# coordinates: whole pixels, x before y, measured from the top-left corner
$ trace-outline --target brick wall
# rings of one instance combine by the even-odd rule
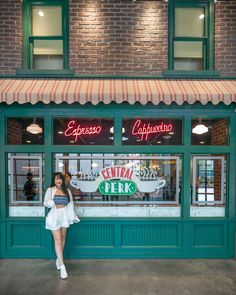
[[[71,59],[71,66],[77,73],[86,74],[108,74],[121,75],[127,74],[144,75],[149,74],[151,75],[160,74],[167,66],[168,59],[167,54],[168,39],[167,28],[168,17],[167,12],[167,3],[163,1],[150,1],[140,0],[135,2],[119,0],[81,0],[71,0],[70,11],[70,17],[71,31],[70,35],[71,41],[70,47]]]
[[[166,1],[138,0],[134,3],[130,0],[70,0],[70,67],[78,74],[89,74],[93,75],[100,74],[123,75],[158,75],[167,69],[168,58],[167,53],[168,39],[167,25],[168,18]],[[22,58],[22,23],[21,0],[0,0],[0,74],[14,74],[16,68],[21,68]],[[216,40],[215,62],[216,68],[225,76],[236,75],[236,0],[218,0],[216,7],[216,20],[215,24]]]
[[[215,7],[215,68],[220,71],[223,76],[236,75],[236,0],[218,0]]]
[[[8,126],[7,135],[8,141],[7,139],[8,144],[22,144],[22,133],[23,135],[22,125],[14,119],[9,119],[8,122]]]
[[[22,35],[22,17],[21,0],[0,0],[0,74],[14,74],[16,68],[21,68]]]
[[[227,124],[227,120],[223,119],[216,122],[216,123],[212,125],[211,134],[211,144],[214,145],[226,145],[227,143],[228,128]],[[222,178],[221,171],[221,161],[219,160],[215,160],[214,165],[214,190],[215,200],[219,201],[221,196],[221,176]]]

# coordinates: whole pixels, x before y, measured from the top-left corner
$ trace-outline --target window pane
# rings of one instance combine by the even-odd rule
[[[110,132],[113,127],[113,119],[102,119],[92,118],[88,119],[82,118],[55,118],[53,122],[54,122],[54,144],[71,145],[112,145],[114,140],[114,135]]]
[[[199,216],[224,216],[224,209],[226,201],[226,157],[222,155],[201,155],[197,156],[193,156],[192,163],[192,204],[191,213],[198,212]],[[204,209],[198,209],[200,208],[194,210],[194,206],[200,206]]]
[[[62,35],[62,10],[60,6],[42,6],[35,5],[32,9],[32,35],[35,36],[55,36]]]
[[[204,35],[204,19],[205,17],[204,8],[176,8],[175,11],[175,37],[180,36],[199,37],[203,37]]]
[[[174,44],[174,69],[177,70],[203,70],[204,68],[203,55],[203,42],[193,42],[179,41],[175,41]]]
[[[8,154],[8,178],[9,200],[9,216],[44,216],[44,208],[42,204],[42,191],[43,183],[44,167],[43,154],[34,154],[30,153],[25,154]]]
[[[65,155],[55,154],[54,171],[59,171],[66,175],[67,181],[70,186],[75,200],[82,204],[106,204],[115,205],[136,204],[140,205],[156,203],[161,204],[173,204],[178,205],[180,196],[181,162],[180,164],[181,159],[179,155],[156,155],[148,156],[136,154],[121,155],[91,154],[67,154]]]
[[[44,120],[41,118],[8,118],[7,123],[8,128],[7,137],[7,144],[44,144]]]
[[[182,119],[174,119],[159,118],[155,119],[123,119],[123,126],[122,130],[123,132],[122,137],[122,141],[123,145],[178,145],[182,144]]]
[[[228,123],[227,119],[201,119],[200,118],[192,120],[192,145],[227,145],[228,143]]]
[[[63,69],[63,41],[61,40],[34,40],[33,57],[33,68],[36,69]]]

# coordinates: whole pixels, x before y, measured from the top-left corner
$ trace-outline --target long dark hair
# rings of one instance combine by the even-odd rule
[[[63,174],[60,172],[56,172],[52,174],[54,175],[53,176],[52,181],[50,187],[52,187],[56,186],[55,182],[55,178],[57,177],[61,179],[62,180],[61,189],[64,194],[68,196],[69,194],[68,189],[65,182],[65,178]]]

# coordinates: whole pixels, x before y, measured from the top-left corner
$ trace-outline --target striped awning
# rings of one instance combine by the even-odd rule
[[[20,104],[28,103],[35,104],[42,101],[45,105],[51,102],[58,104],[65,102],[71,104],[76,102],[82,104],[89,103],[96,105],[101,102],[107,104],[114,102],[118,103],[127,102],[130,104],[139,103],[143,105],[150,103],[157,105],[162,102],[168,105],[176,102],[179,106],[185,102],[192,104],[196,102],[200,102],[204,105],[209,102],[216,104],[222,102],[227,105],[236,102],[236,80],[202,80],[198,79],[192,80],[141,79],[38,79],[34,78],[30,79],[6,79],[0,79],[0,101],[9,104],[16,102]]]

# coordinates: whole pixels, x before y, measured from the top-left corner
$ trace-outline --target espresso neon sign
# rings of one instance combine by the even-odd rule
[[[83,136],[97,134],[101,133],[102,129],[102,126],[99,125],[95,126],[90,126],[84,127],[79,124],[76,123],[76,121],[72,120],[68,123],[67,128],[64,132],[64,135],[67,137],[74,136],[74,140],[77,141],[78,139],[78,137]]]
[[[149,135],[154,134],[168,132],[172,131],[173,127],[173,125],[169,123],[170,124],[164,124],[166,123],[162,122],[159,124],[155,125],[151,125],[151,123],[142,123],[141,120],[136,120],[133,126],[132,131],[132,135],[136,136],[140,136],[140,139],[143,140],[147,141],[149,136]]]

